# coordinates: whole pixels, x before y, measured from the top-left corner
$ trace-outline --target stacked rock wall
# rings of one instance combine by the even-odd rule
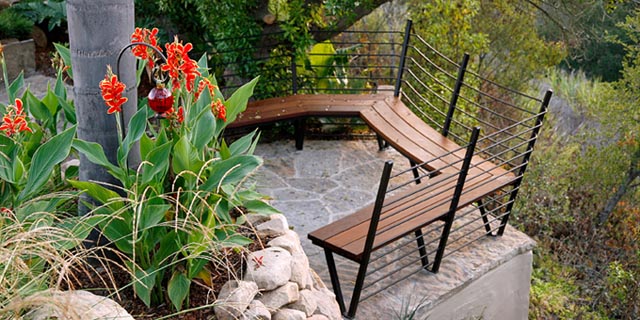
[[[222,320],[241,319],[254,320],[302,320],[306,319],[319,320],[338,320],[342,319],[339,308],[332,291],[328,289],[309,266],[309,261],[301,246],[299,236],[289,228],[285,217],[281,215],[272,215],[268,221],[254,221],[259,236],[273,238],[267,244],[267,248],[250,253],[247,257],[247,266],[242,280],[233,280],[226,283],[223,287],[218,298],[219,305],[215,308],[217,319]]]

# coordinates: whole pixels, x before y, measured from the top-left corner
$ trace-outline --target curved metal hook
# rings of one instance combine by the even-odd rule
[[[120,62],[123,55],[126,50],[130,48],[138,45],[142,45],[152,49],[156,52],[165,63],[167,62],[167,59],[165,55],[159,50],[156,47],[149,44],[145,42],[132,42],[122,48],[118,55],[115,73],[116,71],[116,75],[120,80],[119,68],[120,70]],[[153,72],[153,74],[154,80],[164,82],[165,78],[161,78],[161,79],[156,78],[156,72]],[[156,68],[155,66],[154,69]]]

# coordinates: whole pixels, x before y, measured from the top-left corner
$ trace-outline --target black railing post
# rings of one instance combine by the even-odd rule
[[[454,220],[460,198],[461,197],[469,168],[474,153],[480,130],[477,126],[472,131],[471,139],[467,147],[465,155],[451,202],[449,211],[447,214],[443,229],[432,268],[432,273],[437,273],[439,269],[444,253],[449,234]]]
[[[298,93],[297,73],[297,66],[296,62],[295,49],[292,53],[291,58],[291,63],[292,83],[292,94],[294,95]]]
[[[459,67],[456,82],[454,88],[445,120],[442,130],[442,136],[448,136],[449,130],[460,92],[462,86],[468,63],[469,59],[469,54],[465,53],[463,57],[462,61]]]
[[[407,20],[404,35],[401,54],[399,63],[398,68],[396,82],[394,92],[394,97],[399,97],[402,80],[405,64],[408,47],[411,33],[412,25],[412,20]]]
[[[502,218],[497,235],[499,236],[503,235],[505,229],[512,209],[518,194],[519,188],[522,182],[524,174],[528,165],[530,158],[532,152],[538,137],[539,132],[546,113],[553,92],[549,89],[545,94],[534,126],[525,152],[523,158],[522,163],[520,168],[510,196],[509,202],[506,207],[505,214]]]
[[[357,308],[364,283],[364,280],[371,254],[383,205],[393,165],[393,161],[390,160],[385,162],[385,164],[379,186],[367,235],[364,246],[364,250],[359,264],[360,264],[348,312],[347,312],[346,317],[350,319],[354,318]]]

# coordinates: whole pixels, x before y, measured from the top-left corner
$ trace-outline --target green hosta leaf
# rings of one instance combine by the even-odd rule
[[[188,260],[188,275],[187,275],[190,279],[194,278],[202,271],[204,267],[209,261],[209,260],[202,258],[196,258]]]
[[[168,287],[167,288],[169,297],[174,306],[178,311],[181,310],[183,303],[189,292],[191,281],[183,272],[175,271],[172,276],[168,283]]]
[[[121,216],[114,216],[106,221],[100,222],[100,228],[103,235],[108,239],[114,243],[119,250],[126,254],[133,254],[133,248],[132,239],[133,233],[132,224]]]
[[[50,86],[48,86],[47,90],[47,94],[42,98],[42,102],[48,110],[51,115],[55,115],[57,112],[59,108],[60,104],[59,105],[59,100],[55,93],[51,90]]]
[[[250,213],[265,215],[277,214],[281,213],[280,211],[263,201],[259,200],[251,200],[244,202],[243,205]]]
[[[24,87],[24,73],[25,72],[21,71],[17,78],[9,85],[8,92],[9,104],[13,104],[15,99],[18,95],[18,91],[22,88]]]
[[[72,124],[76,124],[77,122],[75,108],[73,104],[67,102],[66,100],[60,99],[59,102],[61,107],[62,107],[65,117],[68,122]]]
[[[124,167],[132,145],[139,140],[145,132],[148,114],[147,113],[148,108],[142,108],[136,112],[136,113],[130,120],[128,126],[127,134],[117,152],[117,156],[118,162],[122,168]]]
[[[109,208],[114,211],[118,211],[124,207],[123,199],[119,194],[114,191],[104,187],[96,183],[92,182],[84,181],[68,180],[72,187],[85,192],[90,196],[101,204],[105,205]]]
[[[189,171],[197,174],[200,170],[203,162],[198,160],[198,153],[196,149],[192,146],[188,139],[184,136],[182,136],[175,145],[174,148],[172,163],[174,173],[179,174],[184,171]]]
[[[224,160],[229,159],[232,155],[232,154],[224,139],[223,138],[220,145],[220,149],[219,151],[221,159]]]
[[[260,134],[258,133],[256,128],[252,133],[248,134],[237,140],[229,146],[229,148],[231,155],[248,154],[252,154]]]
[[[232,233],[223,238],[219,238],[218,240],[221,245],[227,247],[244,247],[254,242],[251,239],[236,233]]]
[[[54,166],[66,159],[70,151],[71,146],[75,133],[76,127],[74,126],[57,135],[37,149],[34,154],[28,174],[27,182],[23,190],[20,194],[18,198],[23,200],[32,195],[36,194],[39,190],[48,180],[53,170]]]
[[[240,155],[224,160],[216,161],[211,165],[210,170],[211,174],[205,183],[201,187],[200,189],[212,192],[218,189],[219,186],[226,184],[233,184],[241,181],[242,180],[258,168],[262,163],[262,159],[258,157],[249,155]]]
[[[158,225],[158,223],[162,221],[164,217],[166,212],[172,207],[166,204],[160,205],[148,205],[147,203],[144,207],[138,221],[138,230],[143,231],[149,229]]]
[[[134,282],[134,289],[137,296],[144,302],[147,307],[150,307],[151,303],[151,293],[155,285],[156,273],[156,268],[150,267],[147,271],[136,269],[134,273],[135,277]]]
[[[212,100],[209,90],[203,90],[198,99],[192,106],[187,115],[185,121],[189,127],[194,127],[195,123],[205,110],[211,110],[210,108]]]
[[[29,112],[32,115],[45,126],[49,126],[52,121],[52,115],[44,104],[28,90],[27,90],[23,96],[23,103],[25,103],[25,107]]]
[[[196,119],[195,124],[193,128],[191,140],[194,146],[198,150],[202,150],[210,141],[219,135],[213,134],[216,130],[216,121],[212,112],[207,108],[201,112],[201,115]]]
[[[155,145],[155,141],[145,134],[141,136],[140,143],[140,151],[141,159],[145,159],[148,155]]]
[[[160,240],[159,247],[154,256],[154,265],[165,265],[169,264],[173,257],[180,253],[182,249],[178,246],[177,239],[177,233],[172,230],[162,235]]]
[[[197,63],[198,67],[198,71],[200,72],[202,77],[209,77],[208,58],[206,53],[201,56]]]
[[[169,167],[170,155],[172,147],[172,142],[168,142],[155,148],[149,152],[147,156],[144,160],[141,181],[142,185],[147,184],[157,177],[157,181],[161,181],[166,174]]]
[[[57,51],[60,55],[64,62],[65,66],[68,66],[67,73],[71,79],[72,77],[73,79],[73,75],[71,67],[72,66],[71,61],[70,49],[61,44],[57,43],[53,43]]]
[[[227,109],[226,117],[228,123],[234,122],[237,117],[237,115],[245,110],[249,98],[253,95],[253,91],[256,84],[260,77],[256,77],[248,83],[247,83],[234,92],[232,96],[224,103]],[[219,136],[219,134],[223,128],[216,128],[216,132],[215,136]]]
[[[95,164],[100,165],[104,167],[108,170],[117,178],[124,184],[127,178],[123,170],[111,164],[107,158],[101,145],[94,142],[90,142],[78,139],[74,139],[72,147],[80,153],[87,157],[88,160]]]
[[[58,100],[67,100],[67,92],[66,88],[62,79],[63,78],[59,76],[56,78],[56,82],[54,86],[54,91],[55,95],[60,99]]]
[[[14,168],[15,162],[20,160],[17,157],[16,146],[14,141],[4,135],[0,135],[0,179],[13,183],[17,182],[16,177],[14,174]]]

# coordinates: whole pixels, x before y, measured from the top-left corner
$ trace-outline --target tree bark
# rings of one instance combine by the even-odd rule
[[[625,194],[633,189],[639,185],[633,183],[634,181],[640,177],[640,147],[635,150],[632,156],[631,162],[625,178],[616,191],[613,196],[609,198],[603,209],[598,216],[598,225],[601,225],[605,223],[617,205]]]
[[[115,72],[117,57],[120,51],[127,44],[134,29],[134,0],[67,0],[67,14],[74,83],[75,104],[78,122],[77,134],[79,139],[99,143],[103,148],[109,160],[115,164],[119,139],[116,127],[115,115],[108,115],[98,84],[105,77],[107,65],[111,65]],[[134,57],[129,53],[125,53],[120,64],[120,79],[127,87],[125,94],[129,101],[122,107],[125,121],[134,114],[137,108],[137,98]],[[103,168],[90,162],[82,153],[80,157],[79,179],[85,181],[99,181],[116,185],[114,178]],[[81,214],[86,213],[86,208],[80,208]]]

